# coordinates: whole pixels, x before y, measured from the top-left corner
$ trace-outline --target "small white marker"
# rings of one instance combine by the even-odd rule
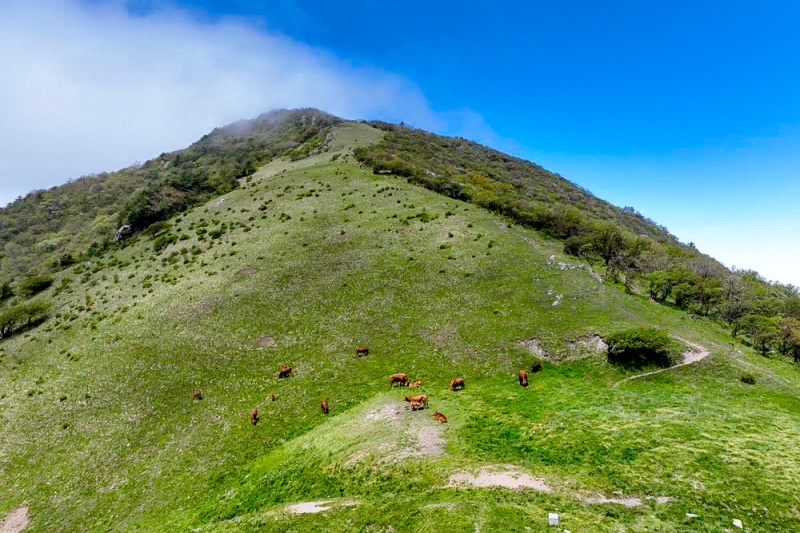
[[[558,527],[560,525],[559,520],[559,515],[556,513],[549,513],[548,519],[549,521],[549,525],[552,526],[556,526]]]
[[[697,518],[698,516],[698,515],[691,513],[686,513],[686,517],[691,519],[692,518]]]
[[[743,528],[743,524],[741,520],[739,519],[733,519],[733,525],[738,528],[742,529]]]

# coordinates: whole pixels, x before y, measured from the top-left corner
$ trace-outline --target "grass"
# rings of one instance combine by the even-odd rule
[[[27,531],[404,531],[547,530],[547,512],[560,512],[563,526],[574,531],[719,531],[739,517],[751,531],[800,530],[796,444],[800,435],[797,369],[786,362],[757,356],[713,325],[596,281],[555,243],[470,205],[443,197],[389,176],[375,176],[334,154],[380,135],[363,124],[337,129],[336,149],[301,161],[273,161],[218,205],[215,199],[172,221],[170,232],[179,238],[156,253],[150,236],[95,262],[61,272],[44,295],[56,302],[56,316],[37,329],[0,344],[0,514],[27,503],[32,521]],[[630,373],[607,365],[603,353],[571,361],[568,341],[594,333],[605,334],[634,326],[655,326],[710,348],[712,355],[703,361],[611,387]],[[545,480],[555,491],[447,488],[450,474],[508,462]],[[372,420],[373,413],[399,406],[408,389],[389,389],[388,376],[399,371],[422,381],[431,409]],[[525,390],[517,385],[516,372],[535,358],[517,342],[534,337],[557,364],[546,361]],[[578,497],[619,491],[645,499],[641,508],[585,503]],[[315,516],[285,513],[287,503],[333,498],[333,509]],[[444,438],[443,453],[416,454],[420,432]],[[465,391],[450,393],[449,381],[460,374],[468,381]],[[434,409],[446,413],[450,423],[436,426],[430,415]],[[281,362],[295,367],[290,379],[277,379]],[[247,413],[257,406],[262,422],[251,427]],[[370,355],[356,359],[354,346],[369,345]],[[324,396],[331,405],[331,415],[323,415],[318,404]],[[646,496],[668,496],[675,500],[659,505]],[[755,385],[740,382],[742,373],[755,375]],[[268,347],[256,342],[268,334],[276,343]],[[204,391],[201,402],[191,398],[195,387]],[[74,280],[56,294],[64,276]]]

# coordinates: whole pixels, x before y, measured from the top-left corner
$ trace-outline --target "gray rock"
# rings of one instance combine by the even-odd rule
[[[132,231],[132,227],[127,224],[123,225],[115,231],[115,242],[118,243],[122,241],[126,238],[131,235]]]

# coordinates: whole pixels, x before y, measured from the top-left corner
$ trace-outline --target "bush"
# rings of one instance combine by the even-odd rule
[[[532,373],[536,373],[542,370],[543,368],[541,360],[537,358],[533,358],[532,362],[531,363],[531,371]]]
[[[21,295],[32,296],[50,287],[53,282],[52,276],[46,275],[36,276],[28,279],[20,283],[18,288]]]
[[[159,253],[165,248],[169,245],[174,243],[178,241],[178,236],[172,233],[161,235],[154,240],[153,249],[155,253]]]
[[[155,237],[165,232],[169,231],[172,227],[169,221],[160,221],[149,225],[148,227],[144,229],[142,233],[149,236]]]
[[[640,327],[618,332],[608,336],[605,340],[608,346],[608,363],[629,367],[657,366],[667,368],[680,362],[682,351],[680,345],[670,338],[666,332],[653,328]]]
[[[755,377],[751,374],[745,374],[740,377],[740,379],[742,382],[747,384],[754,385],[756,380],[755,381]]]

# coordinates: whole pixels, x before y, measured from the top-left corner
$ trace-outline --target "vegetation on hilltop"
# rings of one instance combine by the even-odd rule
[[[50,270],[57,270],[98,255],[112,244],[115,230],[122,224],[129,224],[138,230],[237,187],[239,178],[253,173],[259,166],[278,156],[322,149],[326,131],[341,120],[315,109],[274,110],[251,120],[241,121],[216,129],[186,149],[165,153],[154,159],[119,171],[81,177],[62,186],[32,192],[0,210],[0,281],[18,280]],[[307,149],[302,148],[308,140],[314,145]]]

